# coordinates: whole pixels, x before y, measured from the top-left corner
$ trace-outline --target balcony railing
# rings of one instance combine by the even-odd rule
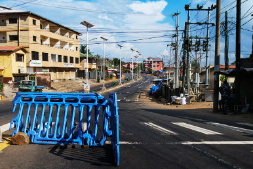
[[[7,43],[7,40],[0,40],[0,43]]]
[[[50,44],[42,44],[40,45],[47,46],[48,46],[49,48]]]
[[[0,23],[0,26],[6,26],[6,23]]]

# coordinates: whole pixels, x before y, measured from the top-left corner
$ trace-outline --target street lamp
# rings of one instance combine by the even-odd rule
[[[88,93],[90,88],[88,82],[88,28],[90,28],[94,26],[95,25],[93,25],[90,23],[86,21],[82,21],[84,22],[81,22],[81,24],[87,27],[86,40],[86,48],[87,52],[86,55],[87,53],[86,60],[86,87],[84,88],[88,89],[85,91]]]
[[[122,84],[121,81],[121,47],[124,47],[122,46],[118,44],[118,45],[120,48],[120,86]]]
[[[133,79],[133,55],[132,57],[132,81]],[[132,55],[134,50],[135,52],[135,50],[131,48],[132,52]]]
[[[138,62],[137,64],[137,82],[138,80]],[[137,62],[137,58],[140,57],[137,55],[133,57],[135,57],[136,58],[136,62]]]
[[[104,55],[104,59],[103,63],[104,61],[103,66],[103,86],[102,90],[105,90],[106,89],[104,85],[105,85],[105,43],[104,42],[108,40],[109,39],[103,38],[105,37],[100,37],[103,41],[103,50]]]

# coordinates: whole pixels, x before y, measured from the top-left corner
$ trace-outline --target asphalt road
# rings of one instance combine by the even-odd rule
[[[118,168],[205,168],[253,168],[253,124],[246,124],[242,121],[235,121],[199,113],[197,114],[187,110],[166,109],[162,106],[152,102],[138,99],[139,93],[149,91],[153,77],[144,74],[142,80],[122,88],[116,89],[118,99],[120,131],[120,165]],[[112,148],[109,144],[103,147],[77,148],[70,148],[62,149],[47,145],[30,144],[25,146],[10,145],[0,153],[0,168],[102,168],[110,168],[115,167]],[[0,102],[0,125],[7,123],[17,114],[11,113],[12,107],[12,102]],[[108,93],[102,94],[108,99]],[[99,87],[90,90],[96,90],[102,86],[96,86]]]

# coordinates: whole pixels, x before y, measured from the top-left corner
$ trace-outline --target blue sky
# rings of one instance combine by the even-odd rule
[[[85,20],[95,25],[93,28],[89,29],[89,39],[98,38],[91,41],[89,46],[92,52],[103,55],[103,46],[100,37],[102,36],[108,39],[105,51],[109,58],[119,57],[119,48],[117,44],[122,45],[122,58],[126,61],[130,61],[132,56],[137,54],[136,52],[132,53],[130,48],[137,50],[142,54],[140,60],[150,57],[158,57],[165,56],[166,62],[168,61],[170,48],[166,46],[176,39],[171,39],[171,35],[175,33],[175,18],[172,18],[172,14],[176,13],[179,9],[179,30],[184,30],[184,24],[187,20],[187,13],[183,6],[190,3],[191,8],[196,8],[197,4],[204,5],[204,8],[210,7],[211,5],[216,3],[216,0],[148,0],[133,1],[131,0],[90,0],[86,1],[66,0],[7,0],[0,0],[1,6],[12,7],[13,9],[26,10],[37,14],[80,32],[83,34],[80,43],[85,45],[86,35],[86,28],[79,23]],[[242,16],[247,16],[240,21],[243,24],[250,21],[242,27],[242,43],[241,47],[242,53],[242,57],[247,57],[251,54],[252,38],[251,40],[253,20],[249,21],[253,17],[249,14],[253,12],[253,0],[242,0]],[[222,0],[222,12],[229,10],[228,14],[231,21],[235,22],[236,12],[236,8],[232,8],[237,4],[234,0]],[[235,61],[235,29],[229,37],[229,63]],[[207,12],[191,12],[191,22],[197,22],[206,21],[207,17]],[[206,36],[206,28],[197,26],[191,28],[191,35]],[[214,62],[214,38],[211,38],[211,50],[209,53],[211,66]],[[221,56],[220,63],[224,65],[224,38],[221,36]],[[210,38],[215,36],[215,27],[210,28]],[[215,17],[216,13],[215,10],[211,14],[211,22],[215,23]],[[178,39],[182,40],[182,34],[180,31]],[[202,66],[204,66],[205,59],[202,59]],[[224,21],[224,12],[221,16]],[[194,57],[194,51],[190,54]],[[171,58],[174,59],[173,53]]]

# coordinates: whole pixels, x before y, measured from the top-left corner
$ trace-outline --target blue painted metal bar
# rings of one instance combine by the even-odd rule
[[[13,113],[19,104],[19,111],[17,116],[11,120],[11,127],[13,123],[15,128],[12,136],[19,132],[25,132],[31,139],[31,143],[48,144],[77,144],[82,145],[86,144],[90,146],[104,146],[107,137],[112,137],[112,142],[115,160],[115,164],[119,165],[119,125],[117,101],[117,94],[110,94],[109,101],[99,94],[91,93],[86,94],[80,93],[17,93],[16,97],[13,100]],[[103,113],[103,130],[102,137],[98,138],[99,113],[101,109]],[[87,127],[86,131],[82,131],[82,126],[84,113],[87,113]],[[91,130],[91,122],[94,122],[95,126],[94,132]],[[94,121],[91,119],[93,111],[95,114]],[[24,106],[27,105],[27,111],[24,113]],[[31,112],[32,105],[34,105],[34,113]],[[76,115],[79,115],[79,116],[76,123],[75,120]],[[80,112],[76,114],[76,108]],[[55,104],[57,106],[56,111],[54,108]],[[79,127],[77,129],[77,123],[79,123]],[[67,110],[71,107],[71,111]],[[63,107],[63,112],[61,108],[61,107]],[[53,115],[56,117],[53,119]]]
[[[153,93],[158,90],[161,86],[163,83],[164,82],[160,82],[159,84],[152,86],[151,90],[151,94],[155,94]]]

